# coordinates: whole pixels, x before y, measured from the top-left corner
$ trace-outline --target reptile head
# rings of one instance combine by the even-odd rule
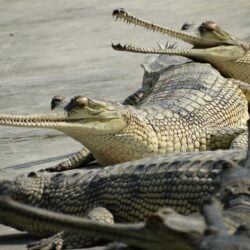
[[[74,138],[78,135],[80,134],[84,135],[89,134],[100,134],[115,133],[125,127],[126,123],[120,111],[119,107],[119,103],[112,102],[108,102],[92,100],[84,96],[77,96],[72,98],[68,104],[64,107],[64,111],[62,111],[50,114],[32,115],[6,115],[4,114],[0,115],[0,125],[9,126],[25,127],[29,127],[50,128],[58,130],[64,132]]]
[[[195,61],[206,62],[210,63],[221,73],[226,76],[235,78],[250,83],[250,77],[247,72],[250,70],[250,57],[249,53],[250,47],[248,43],[239,40],[232,36],[213,21],[208,21],[203,23],[197,28],[195,33],[187,32],[185,30],[189,29],[189,25],[184,25],[181,31],[157,25],[143,20],[133,16],[123,9],[118,9],[113,12],[113,16],[117,19],[124,21],[127,23],[142,27],[152,31],[162,33],[181,40],[192,45],[194,47],[190,49],[174,48],[157,48],[153,49],[147,48],[143,48],[130,45],[112,44],[112,47],[116,50],[133,52],[138,53],[159,54],[177,55],[187,57]],[[235,70],[235,64],[239,63],[242,70]]]
[[[124,21],[129,24],[133,24],[136,26],[140,26],[149,30],[150,30],[171,36],[175,38],[179,39],[192,45],[196,48],[205,47],[203,48],[224,45],[233,45],[236,43],[236,39],[231,36],[230,34],[225,31],[213,21],[208,21],[203,23],[198,27],[197,31],[193,34],[183,31],[184,30],[188,30],[193,25],[185,24],[182,27],[182,31],[175,30],[167,27],[163,27],[143,20],[136,17],[127,12],[125,9],[121,8],[122,9],[117,9],[113,11],[113,16],[116,20],[120,20]]]
[[[123,129],[126,125],[125,120],[119,107],[123,106],[117,102],[109,102],[92,100],[84,96],[77,96],[71,99],[71,100],[64,108],[67,113],[68,118],[69,122],[83,128],[87,133],[102,134],[106,134],[115,133]]]
[[[212,21],[208,21],[204,22],[199,26],[197,30],[198,32],[196,36],[200,37],[200,43],[191,42],[195,48],[204,47],[202,48],[210,47],[214,47],[222,45],[235,45],[237,42],[235,38],[231,36],[228,32],[224,31],[221,27],[214,22]]]

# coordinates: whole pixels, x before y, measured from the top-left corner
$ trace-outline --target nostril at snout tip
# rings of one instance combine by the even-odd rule
[[[63,102],[65,101],[66,97],[59,95],[57,95],[53,97],[51,101],[51,110],[53,110],[57,107]]]

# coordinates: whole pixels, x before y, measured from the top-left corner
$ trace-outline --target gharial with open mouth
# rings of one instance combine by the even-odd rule
[[[203,23],[198,27],[197,32],[193,33],[194,34],[184,31],[180,31],[165,27],[160,26],[143,20],[136,17],[127,12],[126,10],[121,8],[113,11],[113,15],[116,20],[122,20],[129,24],[133,24],[136,26],[140,26],[147,29],[174,37],[194,46],[190,49],[170,48],[154,48],[154,49],[138,47],[132,45],[112,44],[112,46],[115,50],[132,52],[137,53],[162,54],[175,55],[183,56],[199,62],[207,62],[217,69],[220,73],[226,77],[231,77],[250,84],[250,43],[243,41],[232,36],[213,21],[207,21]],[[184,25],[183,28],[188,29],[188,25]]]

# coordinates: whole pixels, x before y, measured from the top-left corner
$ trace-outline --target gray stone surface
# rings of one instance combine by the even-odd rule
[[[214,20],[231,33],[239,37],[250,39],[249,27],[250,23],[250,0],[244,0],[215,0],[206,1],[196,0],[160,0],[122,1],[122,4],[114,0],[105,1],[97,0],[45,0],[41,1],[23,0],[14,1],[8,0],[0,0],[0,113],[9,113],[18,114],[44,112],[49,112],[50,100],[56,94],[71,96],[81,94],[98,99],[104,99],[121,100],[140,86],[142,77],[142,71],[139,66],[143,61],[144,55],[125,53],[113,51],[110,45],[111,41],[130,41],[137,45],[150,46],[156,46],[157,41],[164,43],[169,37],[145,31],[139,28],[129,27],[122,23],[115,23],[111,15],[113,9],[120,7],[126,8],[132,13],[160,24],[178,28],[186,21],[198,24],[206,20]],[[80,149],[81,145],[60,133],[52,130],[47,130],[0,127],[0,178],[12,177],[17,174],[31,171],[53,165],[61,161],[70,154]],[[8,227],[0,226],[0,249],[25,249],[25,245],[30,238],[24,234]]]

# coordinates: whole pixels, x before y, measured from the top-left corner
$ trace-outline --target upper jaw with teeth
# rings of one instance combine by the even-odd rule
[[[208,21],[201,24],[198,28],[195,33],[191,33],[181,30],[176,30],[166,27],[164,27],[145,21],[134,16],[129,13],[124,9],[117,9],[112,13],[116,20],[121,20],[131,24],[145,28],[149,30],[168,35],[174,38],[179,39],[187,43],[191,44],[193,48],[184,49],[180,48],[146,48],[130,45],[112,44],[112,46],[115,50],[122,51],[126,51],[135,53],[156,54],[172,55],[185,57],[198,62],[204,62],[209,63],[223,75],[223,76],[236,79],[245,82],[250,83],[250,44],[234,37],[225,31],[213,21]],[[184,25],[184,30],[187,30],[190,26]]]
[[[69,101],[64,107],[64,111],[60,111],[55,113],[47,114],[25,115],[6,115],[4,114],[0,115],[0,124],[3,125],[10,126],[37,127],[60,128],[66,126],[70,126],[70,122],[73,126],[73,123],[82,123],[87,122],[91,120],[98,120],[106,119],[119,118],[119,114],[115,111],[113,106],[107,102],[92,100],[84,96],[76,96]],[[58,106],[57,98],[59,102],[64,99],[57,96],[52,99],[53,104]],[[65,124],[68,123],[68,125]]]
[[[225,44],[231,44],[231,45],[235,44],[235,38],[231,37],[229,33],[221,29],[221,27],[212,21],[207,21],[202,23],[197,29],[196,33],[192,34],[184,31],[180,31],[154,24],[138,18],[132,15],[124,9],[122,7],[121,9],[117,9],[113,11],[113,16],[116,20],[120,20],[125,22],[129,24],[133,24],[152,31],[157,32],[168,35],[181,40],[185,42],[189,43],[195,47],[194,48],[215,46]]]

